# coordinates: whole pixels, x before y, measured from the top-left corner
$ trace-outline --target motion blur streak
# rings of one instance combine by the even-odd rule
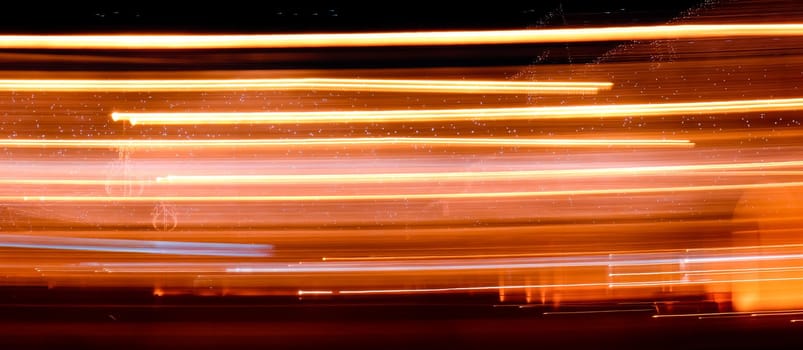
[[[0,36],[0,48],[12,49],[219,49],[264,48],[351,47],[406,46],[513,44],[641,40],[684,39],[727,37],[731,38],[765,36],[803,36],[803,24],[793,23],[777,24],[727,24],[675,25],[611,27],[522,30],[470,31],[391,32],[383,33],[294,34],[244,35],[66,35],[58,36],[12,35]]]
[[[584,28],[552,27],[523,30],[314,34],[214,35],[0,35],[0,288],[137,291],[160,308],[186,296],[192,303],[217,306],[236,300],[320,306],[448,303],[511,306],[510,313],[533,311],[552,319],[572,314],[629,312],[653,324],[665,315],[780,317],[803,307],[803,12],[789,19],[748,17],[729,2],[715,1],[666,25]],[[725,6],[741,16],[733,19],[715,10]],[[306,312],[285,311],[303,321]]]
[[[513,81],[424,80],[376,79],[313,78],[278,79],[178,80],[46,80],[27,79],[9,80],[0,79],[0,90],[21,91],[59,91],[70,92],[93,91],[99,92],[118,91],[162,91],[166,92],[185,91],[221,91],[236,90],[240,91],[257,90],[312,90],[398,92],[466,93],[487,94],[574,94],[595,93],[601,89],[610,89],[612,84],[608,82],[565,82],[549,81],[545,82]]]
[[[507,198],[565,196],[583,195],[632,194],[672,192],[722,191],[727,190],[795,187],[803,187],[803,182],[748,184],[675,187],[654,187],[552,191],[493,192],[453,193],[417,193],[413,194],[401,193],[353,195],[322,195],[250,196],[86,196],[0,196],[0,200],[12,202],[19,201],[62,202],[158,202],[162,201],[177,202],[266,202],[289,201],[371,201],[375,200],[452,199]]]
[[[307,139],[242,139],[220,140],[42,140],[30,139],[0,140],[0,146],[18,148],[34,147],[51,148],[191,148],[235,147],[276,148],[281,149],[288,146],[313,148],[323,146],[370,146],[377,147],[397,145],[442,145],[452,147],[552,147],[693,147],[694,143],[688,140],[654,139],[626,139],[622,140],[612,139],[570,139],[502,138],[428,138],[418,137],[390,138],[380,138],[329,138]]]
[[[803,277],[799,278],[752,279],[733,279],[721,282],[713,281],[695,281],[675,280],[653,281],[622,283],[590,283],[556,284],[520,285],[503,285],[487,286],[467,287],[445,288],[400,289],[355,290],[346,290],[340,291],[340,294],[403,294],[426,293],[458,292],[492,290],[514,290],[529,289],[552,288],[579,288],[602,287],[612,288],[621,287],[642,287],[665,286],[695,285],[704,284],[731,283],[742,284],[740,283],[774,282],[801,281]]]
[[[266,245],[258,245],[219,243],[182,242],[156,241],[144,241],[112,239],[79,238],[47,236],[13,235],[2,234],[0,238],[0,247],[38,249],[89,251],[102,252],[137,253],[153,254],[240,257],[267,257],[272,246]]]
[[[311,174],[277,175],[198,175],[190,176],[170,175],[156,178],[156,183],[186,183],[201,184],[212,183],[216,184],[255,183],[336,183],[392,182],[421,181],[425,182],[458,179],[485,180],[502,179],[545,179],[557,177],[597,176],[617,176],[653,173],[701,172],[705,175],[711,175],[710,171],[718,170],[723,171],[715,174],[722,175],[731,175],[731,170],[744,169],[768,169],[788,167],[803,167],[803,161],[786,161],[778,162],[733,163],[717,164],[682,165],[645,167],[581,169],[503,171],[415,173],[342,174]],[[767,170],[759,173],[763,175],[772,175],[776,170]],[[781,175],[789,175],[783,171]]]
[[[686,115],[719,114],[780,111],[797,111],[803,109],[803,98],[786,99],[739,100],[725,101],[649,104],[570,106],[560,107],[496,108],[413,110],[346,111],[306,112],[210,112],[183,113],[179,112],[112,112],[113,121],[128,121],[133,125],[236,124],[262,123],[273,124],[324,123],[338,123],[361,122],[366,123],[389,122],[429,122],[471,120],[496,121],[622,117],[652,117]]]

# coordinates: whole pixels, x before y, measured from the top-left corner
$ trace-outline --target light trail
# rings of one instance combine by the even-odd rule
[[[0,184],[15,185],[71,185],[76,186],[91,185],[147,185],[160,184],[189,185],[210,184],[221,185],[258,184],[262,185],[281,184],[331,184],[384,183],[462,181],[523,180],[580,177],[612,177],[671,173],[673,177],[679,173],[692,172],[684,175],[709,175],[728,176],[733,172],[741,176],[739,169],[768,169],[803,166],[803,161],[708,164],[643,167],[560,169],[546,170],[480,171],[452,172],[385,173],[339,174],[281,174],[259,175],[168,175],[145,180],[95,179],[34,178],[0,178]],[[768,170],[761,173],[770,173],[778,170]],[[633,189],[622,189],[627,192]]]
[[[546,269],[576,267],[631,267],[701,263],[739,263],[769,261],[798,260],[803,259],[803,254],[752,255],[748,256],[723,256],[684,258],[681,252],[649,253],[618,255],[603,254],[597,255],[565,256],[549,256],[533,258],[498,259],[438,259],[414,262],[405,261],[379,262],[301,262],[297,263],[277,262],[253,263],[246,264],[238,263],[201,262],[197,263],[180,262],[108,263],[82,263],[81,266],[100,267],[110,272],[133,273],[139,272],[202,273],[219,273],[223,272],[246,275],[250,274],[343,273],[386,272],[422,272],[500,270],[517,269]],[[634,282],[616,282],[620,285],[627,285]],[[604,278],[609,276],[601,274],[597,277]]]
[[[156,184],[156,181],[146,180],[130,180],[108,179],[86,179],[40,178],[16,178],[12,179],[6,178],[0,178],[0,184],[5,185],[48,185],[81,186],[93,186],[116,185],[147,185]]]
[[[104,140],[90,139],[72,140],[12,139],[0,140],[0,147],[21,148],[112,148],[213,148],[246,147],[265,148],[306,147],[335,146],[341,147],[354,146],[380,146],[409,145],[463,147],[681,147],[694,147],[694,143],[687,140],[663,139],[575,139],[541,138],[457,138],[413,137],[363,138],[311,138],[289,139],[244,139],[184,140]]]
[[[132,125],[191,125],[214,124],[299,124],[322,123],[349,123],[353,122],[368,123],[395,122],[437,122],[471,120],[480,121],[574,119],[624,117],[644,117],[717,114],[803,110],[803,98],[783,99],[733,100],[723,101],[643,104],[561,106],[557,107],[480,108],[447,109],[353,111],[254,112],[113,112],[111,116],[113,121],[127,121]]]
[[[300,290],[296,293],[300,296],[307,295],[332,295],[334,291],[318,290]]]
[[[4,285],[153,288],[155,294],[250,295],[322,298],[366,294],[498,292],[500,301],[547,305],[664,299],[716,303],[717,311],[798,308],[803,304],[803,250],[800,241],[803,159],[800,155],[802,96],[797,91],[803,56],[796,51],[803,36],[803,23],[772,23],[765,24],[675,25],[485,31],[253,35],[0,35],[1,58],[10,64],[0,81],[0,93],[7,95],[0,147],[6,154],[0,179],[0,230],[0,246],[8,258],[0,266]],[[593,58],[590,65],[556,63],[564,56],[530,67],[380,69],[381,65],[343,69],[277,69],[271,62],[311,65],[378,63],[388,57],[399,63],[428,57],[425,46],[535,44],[640,40]],[[319,47],[383,47],[379,56],[364,50],[272,50]],[[545,314],[651,311],[652,309],[559,312]],[[393,56],[409,50],[414,45],[415,57]],[[601,47],[586,46],[592,56]]]
[[[795,267],[786,267],[746,268],[724,269],[694,270],[661,271],[649,272],[616,273],[609,273],[610,277],[644,276],[667,275],[698,275],[721,274],[738,274],[747,273],[770,272],[784,272],[799,271],[803,270],[803,266],[797,266]]]
[[[270,245],[256,244],[221,243],[138,240],[65,237],[30,235],[22,235],[0,234],[0,247],[12,248],[38,249],[122,253],[131,253],[173,255],[236,257],[268,257],[272,248]]]
[[[632,254],[621,257],[613,257],[609,255],[569,257],[560,256],[554,257],[499,259],[486,259],[438,260],[395,262],[310,262],[302,264],[270,263],[256,264],[227,268],[226,272],[245,274],[256,273],[327,273],[350,272],[418,272],[482,270],[535,269],[576,267],[626,267],[660,265],[672,265],[681,264],[751,262],[786,260],[803,260],[803,254],[697,257],[689,258],[679,257],[673,254]]]
[[[274,79],[213,79],[155,80],[103,80],[81,79],[0,79],[0,91],[46,91],[79,92],[158,91],[164,92],[187,91],[221,91],[262,90],[282,91],[301,90],[399,92],[499,94],[591,94],[611,88],[612,82],[600,82],[548,81],[464,80],[379,79],[316,78],[278,78]]]
[[[424,181],[429,182],[449,180],[474,180],[478,181],[489,180],[532,179],[601,176],[623,176],[639,174],[670,173],[702,171],[706,173],[713,170],[719,170],[718,175],[726,175],[732,170],[761,168],[766,169],[803,166],[803,161],[782,161],[776,162],[733,163],[642,167],[564,169],[542,170],[455,172],[400,173],[350,174],[298,174],[276,175],[170,175],[156,178],[156,183],[191,184],[243,184],[326,183],[330,184],[345,183],[389,183],[413,181]]]
[[[362,294],[405,294],[428,293],[462,292],[483,291],[516,290],[527,289],[550,288],[580,288],[603,287],[608,287],[610,283],[568,283],[564,284],[541,284],[509,285],[479,286],[456,287],[436,288],[400,289],[376,289],[354,290],[341,290],[337,293],[346,295],[351,294],[357,295]]]
[[[713,316],[726,316],[739,315],[755,317],[759,315],[765,315],[769,316],[776,315],[786,315],[797,314],[803,312],[803,310],[779,310],[777,311],[755,311],[727,312],[705,313],[692,313],[674,314],[658,315],[654,315],[653,318],[667,318],[690,317]]]
[[[730,247],[716,247],[698,248],[694,248],[686,249],[687,252],[695,252],[718,251],[733,251],[755,249],[763,249],[786,248],[803,248],[803,244],[769,244],[765,245],[740,246]],[[738,233],[739,231],[734,232]]]
[[[441,259],[471,259],[494,258],[516,258],[533,257],[556,256],[571,256],[592,255],[607,254],[612,255],[621,254],[644,253],[672,253],[676,251],[663,249],[665,250],[641,250],[619,251],[612,252],[608,251],[594,251],[578,252],[560,253],[556,254],[552,253],[532,253],[510,254],[482,254],[460,255],[421,255],[399,256],[373,256],[351,257],[323,257],[321,261],[371,261],[418,260]]]
[[[720,24],[631,26],[584,28],[472,31],[444,31],[307,34],[214,35],[6,35],[0,36],[0,48],[9,49],[102,49],[125,50],[160,49],[215,49],[347,47],[478,45],[556,43],[611,41],[713,38],[725,37],[729,38],[770,36],[774,37],[791,36],[803,36],[803,23],[769,23],[765,24]]]
[[[108,202],[235,202],[269,202],[346,201],[397,200],[437,200],[460,199],[529,198],[564,196],[644,194],[649,193],[716,191],[794,187],[803,187],[803,182],[783,182],[779,183],[691,186],[604,189],[537,191],[501,192],[449,193],[382,194],[336,195],[266,195],[244,196],[0,196],[0,201],[17,202]]]
[[[750,279],[691,281],[678,280],[612,283],[579,283],[545,284],[503,285],[436,288],[398,289],[379,289],[357,290],[341,290],[337,292],[340,294],[405,294],[428,293],[460,292],[483,291],[512,290],[537,289],[570,288],[619,288],[628,287],[632,288],[664,286],[699,285],[714,284],[745,283],[791,281],[802,281],[803,277],[799,278],[760,278]],[[661,316],[666,317],[671,315],[655,315],[652,317]],[[711,316],[712,313],[700,314],[702,315]]]
[[[651,308],[649,309],[624,309],[602,310],[578,311],[553,312],[543,312],[542,315],[571,315],[594,314],[616,313],[637,312],[655,312],[657,309]]]

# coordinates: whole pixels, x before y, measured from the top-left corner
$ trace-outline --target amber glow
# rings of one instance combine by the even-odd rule
[[[0,35],[0,63],[24,59],[42,60],[44,69],[5,70],[0,78],[0,245],[6,257],[0,261],[0,284],[17,286],[145,288],[159,298],[176,294],[270,296],[322,300],[429,294],[484,296],[504,305],[551,307],[685,300],[716,304],[717,312],[685,314],[707,316],[799,310],[803,305],[803,159],[800,81],[803,58],[798,52],[803,23],[726,23],[524,30],[260,35]],[[425,49],[398,46],[462,46],[552,43],[566,51],[565,65],[554,47],[532,66],[427,67],[429,56],[405,68],[378,68],[371,47],[382,47],[394,56]],[[628,41],[617,47],[584,47],[612,41]],[[582,55],[599,50],[607,53],[593,60]],[[358,50],[314,50],[321,48],[363,47]],[[650,304],[659,319],[665,310]],[[193,69],[170,70],[185,63]],[[496,52],[481,46],[478,53]]]

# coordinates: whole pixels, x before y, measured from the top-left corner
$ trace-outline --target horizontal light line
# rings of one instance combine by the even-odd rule
[[[615,176],[622,176],[653,173],[721,170],[720,175],[728,175],[728,170],[803,166],[803,161],[786,161],[782,162],[764,162],[662,166],[585,169],[528,170],[512,171],[443,172],[411,173],[338,174],[303,174],[269,175],[172,175],[156,178],[156,183],[193,184],[244,184],[291,183],[360,183],[371,182],[388,183],[412,181],[473,180],[516,179],[538,179],[554,177]]]
[[[342,78],[278,78],[274,79],[233,79],[155,80],[96,80],[74,79],[0,79],[0,90],[21,91],[89,91],[93,92],[114,91],[216,91],[239,90],[315,90],[403,92],[472,93],[496,93],[507,94],[530,93],[552,94],[595,93],[601,89],[611,89],[612,82],[597,82],[551,81],[545,82],[531,81],[453,80],[356,79]]]
[[[149,180],[89,179],[33,178],[0,178],[0,184],[17,185],[71,185],[75,186],[86,185],[136,185],[169,184],[189,185],[204,184],[294,184],[391,183],[423,181],[469,181],[510,180],[578,177],[629,176],[662,173],[673,173],[703,171],[706,175],[712,170],[718,170],[717,175],[726,176],[736,169],[767,169],[803,166],[803,161],[782,161],[780,162],[769,162],[681,165],[642,167],[536,170],[447,172],[396,173],[340,174],[282,174],[260,175],[168,175]],[[568,194],[583,190],[567,191]],[[633,189],[622,189],[627,192]]]
[[[561,255],[525,258],[501,259],[435,259],[427,261],[363,262],[315,262],[311,261],[295,263],[279,262],[264,262],[240,264],[222,263],[180,263],[147,262],[131,263],[83,263],[94,268],[100,266],[111,272],[124,272],[129,273],[158,271],[177,273],[205,273],[266,274],[326,273],[380,272],[470,271],[489,270],[569,268],[574,267],[625,267],[663,265],[675,265],[683,262],[684,258],[677,254],[647,253],[645,254],[630,254],[622,256],[613,256],[606,254],[579,256],[569,256]],[[779,254],[769,255],[696,257],[689,263],[718,263],[793,260],[803,259],[803,254]],[[627,285],[634,282],[617,282],[618,285]]]
[[[106,179],[69,179],[53,178],[49,179],[43,178],[0,178],[0,184],[5,185],[53,185],[76,186],[93,186],[118,185],[122,186],[131,185],[147,185],[156,183],[155,181],[145,180],[128,180]]]
[[[53,249],[57,250],[126,253],[161,254],[176,255],[212,256],[249,257],[268,257],[272,248],[270,245],[258,244],[221,243],[201,242],[164,241],[90,238],[27,235],[20,235],[0,234],[0,247],[13,248],[42,249]]]
[[[391,137],[387,138],[327,138],[283,139],[173,140],[99,140],[95,139],[79,140],[0,139],[0,147],[15,147],[19,148],[34,147],[57,148],[120,148],[124,147],[151,148],[237,147],[260,147],[271,148],[288,147],[351,146],[360,145],[377,146],[412,145],[462,147],[618,147],[692,147],[696,145],[688,140],[642,139],[559,139],[511,138],[450,138],[406,137]]]
[[[682,271],[684,270],[668,271],[644,272],[622,273],[610,273],[609,276],[612,277],[637,276],[668,275],[683,275],[687,274],[692,275],[719,274],[731,274],[729,273],[738,274],[746,273],[769,272],[781,272],[798,271],[803,270],[803,266],[796,267],[769,268],[754,268],[732,269],[722,269],[700,270],[690,270]]]
[[[639,312],[655,312],[657,309],[652,308],[648,309],[625,309],[601,310],[576,311],[554,312],[543,312],[543,315],[572,315],[587,314],[610,313],[616,313]]]
[[[712,316],[729,316],[742,315],[746,316],[759,315],[759,314],[764,315],[764,314],[768,315],[788,313],[795,312],[803,312],[803,310],[780,310],[774,311],[767,311],[759,312],[753,311],[731,312],[702,313],[696,313],[674,314],[658,315],[654,315],[653,318],[668,318],[689,317]]]
[[[798,311],[796,312],[792,311],[788,311],[786,312],[765,313],[753,313],[749,316],[754,317],[768,317],[786,316],[799,315],[803,314],[803,311]]]
[[[688,253],[695,252],[722,251],[736,251],[743,250],[764,249],[787,248],[798,248],[803,247],[803,244],[778,244],[770,245],[765,245],[740,246],[722,247],[718,247],[696,248],[691,248],[684,250]],[[744,231],[734,231],[735,234],[744,233]]]
[[[133,125],[239,124],[293,124],[316,123],[381,122],[433,122],[471,120],[520,120],[625,117],[644,117],[695,114],[714,114],[780,111],[791,111],[803,109],[803,98],[784,99],[733,100],[723,101],[644,104],[558,106],[554,107],[482,108],[411,110],[343,111],[260,112],[114,112],[110,115],[114,121],[128,121]]]
[[[157,202],[161,201],[172,202],[254,202],[307,201],[349,201],[372,200],[435,200],[458,199],[529,198],[563,196],[637,194],[669,192],[682,192],[713,191],[792,187],[803,187],[803,182],[785,182],[781,183],[718,185],[696,186],[661,187],[573,190],[542,191],[500,192],[453,193],[381,194],[346,195],[308,195],[244,196],[0,196],[0,201],[18,202],[22,201],[31,202],[35,201],[46,202]]]
[[[439,288],[399,289],[348,290],[342,290],[337,293],[342,294],[404,294],[427,293],[450,292],[484,291],[505,290],[552,288],[580,288],[603,287],[613,288],[624,287],[640,287],[686,285],[720,284],[727,283],[747,283],[777,281],[796,281],[803,280],[803,278],[779,278],[777,279],[747,279],[733,280],[711,281],[684,281],[680,280],[668,281],[654,281],[623,283],[582,283],[560,284],[509,285]],[[653,318],[670,317],[684,317],[699,315],[712,315],[710,314],[685,314],[681,315],[654,315]]]
[[[534,258],[542,257],[596,255],[605,254],[612,258],[622,255],[633,254],[645,254],[649,253],[654,254],[678,254],[679,257],[691,253],[689,249],[679,251],[667,249],[642,249],[640,250],[593,251],[584,251],[560,253],[523,253],[501,254],[474,254],[452,255],[420,255],[398,256],[372,256],[350,257],[323,257],[321,261],[351,261],[358,262],[385,261],[400,260],[398,261],[413,260],[448,259],[468,259],[491,258],[523,258],[527,257]],[[791,245],[759,246],[750,246],[732,247],[729,249],[753,249],[780,248],[795,248],[803,246],[803,245]],[[716,251],[719,248],[711,248],[707,249],[703,248],[698,251],[712,250]],[[667,272],[667,274],[680,274],[684,272]],[[657,272],[655,273],[644,273],[647,274],[666,274],[664,272]],[[692,258],[690,262],[697,263]],[[613,259],[610,264],[615,265]],[[621,274],[609,274],[612,276]],[[624,273],[620,275],[628,275]]]
[[[756,176],[760,177],[765,176],[803,176],[803,170],[791,170],[787,171],[779,170],[759,170],[755,171],[728,171],[727,173],[717,172],[699,172],[695,174],[702,175],[708,175],[719,176],[727,174],[729,176]]]
[[[426,293],[453,292],[478,291],[490,291],[503,290],[536,288],[567,288],[576,287],[580,288],[585,287],[607,287],[610,283],[577,283],[575,284],[561,284],[517,285],[478,286],[470,287],[455,287],[433,288],[401,289],[383,289],[361,290],[342,290],[337,293],[342,294],[353,294],[357,295],[362,294],[403,294]]]
[[[403,272],[495,270],[512,269],[532,269],[582,267],[598,267],[603,266],[614,267],[631,266],[668,265],[678,264],[684,260],[673,257],[661,256],[649,256],[645,253],[642,257],[629,256],[624,259],[612,260],[608,256],[568,257],[552,257],[513,259],[494,259],[491,263],[487,260],[470,260],[457,264],[452,261],[436,260],[398,263],[397,262],[315,262],[293,265],[274,263],[258,264],[227,268],[225,272],[238,273],[311,273],[366,272]],[[803,254],[780,254],[778,255],[769,255],[710,257],[694,258],[692,263],[705,262],[717,263],[734,262],[749,262],[803,259]],[[616,284],[625,285],[639,282],[616,282]]]
[[[384,32],[375,33],[295,34],[223,35],[15,35],[0,35],[0,48],[9,49],[119,49],[123,50],[144,49],[200,49],[221,48],[225,49],[256,48],[350,47],[458,45],[550,43],[601,41],[649,40],[703,38],[711,37],[798,36],[803,35],[803,24],[729,24],[673,25],[582,28],[518,30],[473,31]]]
[[[421,255],[399,256],[373,256],[351,257],[323,257],[321,261],[337,262],[335,261],[358,262],[389,261],[397,260],[399,261],[420,260],[445,259],[470,259],[493,258],[532,258],[562,256],[574,256],[591,255],[608,254],[610,257],[618,254],[643,253],[672,253],[676,251],[663,249],[665,250],[639,250],[617,251],[590,251],[561,253],[557,254],[553,253],[524,253],[502,254],[477,254],[455,255]]]
[[[298,293],[299,296],[306,295],[329,295],[333,294],[333,291],[321,290],[299,290]]]

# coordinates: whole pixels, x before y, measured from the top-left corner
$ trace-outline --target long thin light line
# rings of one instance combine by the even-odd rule
[[[110,115],[114,121],[128,121],[133,125],[240,124],[287,124],[368,122],[372,123],[385,122],[435,122],[469,120],[520,120],[565,119],[619,117],[652,117],[659,116],[738,113],[780,111],[791,111],[803,109],[803,98],[783,99],[733,100],[700,102],[606,105],[589,105],[546,107],[490,108],[440,109],[410,110],[386,110],[368,111],[364,110],[279,112],[114,112]]]
[[[513,94],[526,93],[549,94],[580,94],[595,93],[599,90],[610,89],[613,84],[609,82],[511,81],[475,80],[367,79],[335,78],[278,78],[274,79],[213,79],[155,80],[105,80],[83,79],[0,79],[0,90],[23,91],[87,91],[91,92],[104,91],[216,91],[239,90],[326,90],[351,91],[466,93],[490,93]]]
[[[463,138],[449,137],[439,138],[417,137],[389,137],[387,138],[314,138],[292,139],[226,139],[204,140],[123,140],[117,139],[109,140],[87,139],[76,140],[10,139],[0,139],[0,147],[28,148],[33,147],[56,148],[120,148],[124,147],[147,148],[181,148],[212,147],[216,148],[235,147],[253,147],[276,148],[289,147],[349,146],[360,145],[378,146],[409,145],[463,147],[692,147],[696,145],[688,140],[644,139],[546,139],[524,138]]]
[[[338,174],[279,174],[257,175],[169,175],[143,180],[102,179],[94,178],[75,179],[53,178],[0,178],[0,184],[13,185],[67,185],[71,186],[114,185],[188,185],[209,184],[222,185],[259,184],[263,185],[280,184],[331,184],[364,183],[387,183],[449,181],[529,180],[549,178],[625,176],[669,173],[673,175],[685,172],[693,172],[685,175],[710,174],[715,170],[717,175],[726,176],[737,169],[768,169],[803,166],[803,161],[782,161],[776,162],[733,163],[715,164],[680,165],[640,167],[535,170],[486,171],[436,172],[386,173]],[[633,189],[623,189],[628,192]]]
[[[530,198],[560,196],[635,194],[670,192],[691,192],[793,187],[803,187],[803,182],[784,182],[779,183],[720,185],[697,186],[655,187],[608,189],[505,192],[450,193],[378,194],[336,195],[283,195],[229,196],[46,196],[0,196],[0,200],[12,202],[29,201],[52,202],[208,202],[269,202],[292,201],[339,201],[394,200],[433,200],[466,199],[511,198]]]
[[[112,239],[27,235],[0,234],[0,247],[14,248],[64,250],[102,252],[183,255],[213,256],[250,257],[266,257],[270,256],[271,245],[257,244],[195,242],[142,240]]]
[[[763,272],[769,273],[774,272],[781,272],[798,271],[803,270],[803,266],[796,266],[797,267],[751,268],[718,269],[702,270],[685,270],[665,271],[643,272],[621,273],[610,273],[609,276],[612,277],[639,276],[668,275],[704,275],[727,274],[739,274]]]
[[[326,174],[283,174],[261,175],[169,175],[155,178],[157,183],[189,184],[259,184],[282,183],[364,183],[369,182],[390,183],[414,181],[473,180],[516,179],[537,179],[558,177],[617,176],[637,175],[642,174],[691,172],[700,171],[708,172],[718,170],[720,175],[727,175],[731,170],[750,169],[767,169],[803,166],[803,161],[782,161],[776,162],[733,163],[715,164],[675,165],[644,167],[601,168],[500,171],[434,172],[399,173]]]
[[[798,281],[803,280],[803,278],[764,278],[760,279],[744,279],[707,281],[689,281],[681,280],[659,281],[632,282],[618,283],[581,283],[555,284],[502,285],[490,286],[455,287],[435,288],[399,289],[348,290],[337,291],[340,294],[402,294],[425,293],[452,292],[479,291],[506,290],[517,289],[560,288],[580,288],[603,287],[613,288],[620,287],[640,287],[680,285],[725,284],[723,283],[748,283],[778,281]],[[690,316],[687,314],[682,315],[657,315],[652,317],[671,317]]]
[[[773,23],[769,24],[721,24],[640,26],[515,30],[398,32],[290,34],[229,35],[8,35],[0,36],[0,48],[12,49],[116,49],[123,50],[146,49],[211,49],[268,48],[341,47],[402,46],[520,44],[539,43],[679,39],[722,37],[791,36],[803,36],[803,23]]]

